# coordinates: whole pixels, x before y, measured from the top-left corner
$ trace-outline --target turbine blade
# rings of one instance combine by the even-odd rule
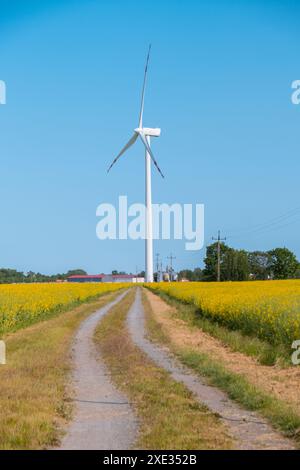
[[[141,132],[139,134],[142,141],[153,162],[163,179],[164,177],[164,176],[157,163],[155,159],[149,144],[145,135]]]
[[[138,135],[139,134],[135,133],[134,134],[130,140],[128,142],[123,148],[117,156],[113,161],[109,167],[107,171],[108,173],[112,167],[126,150],[134,144],[138,137]]]
[[[144,76],[143,86],[142,91],[142,95],[140,112],[139,121],[139,128],[142,128],[143,117],[144,105],[145,90],[146,80],[147,73],[149,60],[151,47],[151,45],[150,43],[147,56],[145,69]]]

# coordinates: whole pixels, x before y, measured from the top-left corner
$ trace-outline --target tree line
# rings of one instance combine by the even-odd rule
[[[267,251],[260,251],[248,252],[245,250],[238,250],[228,246],[224,243],[220,243],[220,275],[221,281],[237,281],[300,278],[300,265],[294,253],[286,248],[277,248]],[[206,256],[204,260],[204,269],[196,268],[194,271],[190,270],[183,270],[178,273],[179,280],[186,279],[190,281],[217,281],[218,251],[218,242],[208,245],[206,252]]]
[[[231,247],[222,242],[220,245],[220,273],[221,281],[237,281],[300,278],[300,265],[294,253],[286,248],[277,248],[267,251],[259,251],[249,252],[245,250],[238,250]],[[70,270],[65,273],[60,273],[52,275],[47,275],[30,271],[26,273],[12,269],[4,268],[0,268],[0,283],[17,283],[50,282],[63,281],[72,275],[87,275],[86,271],[82,269],[76,269]],[[186,279],[190,281],[217,281],[218,253],[218,243],[216,242],[208,246],[206,250],[206,256],[204,260],[204,269],[196,267],[194,270],[186,269],[181,270],[178,274],[178,280]],[[120,271],[114,270],[111,274],[125,274],[125,271]],[[144,271],[140,275],[144,275]]]
[[[48,282],[52,282],[65,281],[69,276],[76,275],[87,275],[86,271],[82,269],[76,269],[70,270],[65,273],[60,273],[52,275],[48,275],[42,274],[38,272],[36,273],[32,271],[26,272],[18,271],[14,269],[4,268],[0,268],[0,284],[19,283],[30,283],[37,282],[35,283]],[[123,275],[127,273],[124,271],[112,270],[112,275]],[[145,273],[141,272],[138,276],[144,277]]]
[[[80,269],[70,270],[66,273],[62,273],[51,275],[45,275],[40,273],[36,273],[32,271],[26,273],[12,269],[4,268],[0,268],[0,283],[21,283],[44,282],[51,282],[62,281],[66,280],[68,276],[75,275],[87,275],[86,271]]]

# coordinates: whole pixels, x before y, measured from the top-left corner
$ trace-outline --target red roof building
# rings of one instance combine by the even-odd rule
[[[136,277],[136,275],[130,274],[114,274],[116,275],[108,274],[97,274],[95,275],[73,275],[68,277],[67,280],[69,282],[144,282],[143,278]]]

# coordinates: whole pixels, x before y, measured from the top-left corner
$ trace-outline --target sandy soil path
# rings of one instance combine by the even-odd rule
[[[73,383],[75,409],[74,418],[67,429],[67,432],[61,443],[60,449],[76,449],[85,450],[90,449],[94,450],[117,449],[122,450],[130,448],[135,439],[137,428],[136,419],[126,399],[112,384],[107,371],[93,343],[93,334],[98,323],[105,314],[125,296],[125,292],[87,318],[81,325],[76,335],[72,351],[74,364]]]
[[[230,433],[235,440],[239,449],[294,449],[294,445],[275,431],[272,428],[266,421],[255,413],[245,410],[229,399],[225,393],[210,385],[177,362],[167,349],[152,343],[145,338],[144,311],[141,299],[141,289],[138,289],[135,300],[130,310],[128,317],[128,327],[134,343],[144,351],[158,366],[166,369],[175,380],[182,382],[188,387],[201,402],[207,405],[210,410],[218,414],[226,424]]]

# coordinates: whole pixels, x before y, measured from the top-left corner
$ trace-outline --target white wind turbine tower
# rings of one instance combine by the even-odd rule
[[[145,264],[146,282],[153,282],[153,239],[152,216],[152,205],[151,182],[151,159],[161,176],[164,177],[155,159],[152,151],[150,147],[150,137],[159,137],[162,129],[156,128],[149,128],[143,127],[143,116],[144,106],[145,88],[151,45],[149,47],[146,63],[143,85],[139,122],[138,127],[134,129],[134,134],[128,142],[113,161],[108,169],[108,172],[126,150],[134,144],[139,136],[145,148],[145,194],[146,216],[146,229],[145,252]]]

